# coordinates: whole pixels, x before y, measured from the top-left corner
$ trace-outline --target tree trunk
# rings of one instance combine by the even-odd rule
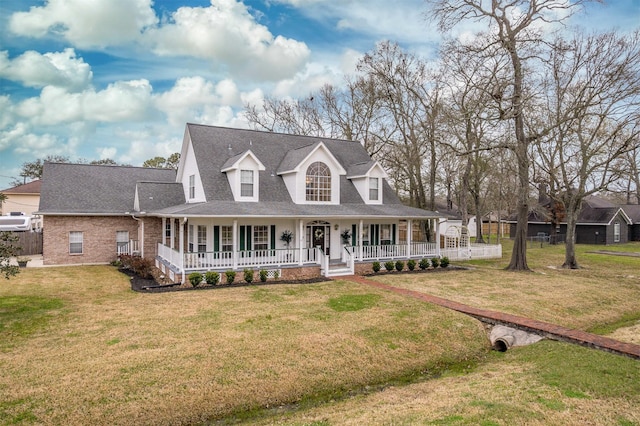
[[[506,269],[516,271],[528,271],[529,269],[526,259],[526,246],[528,211],[528,204],[519,202],[517,213],[517,220],[514,238],[514,244],[510,263]]]
[[[565,260],[562,267],[568,269],[581,269],[577,261],[575,250],[575,241],[576,223],[580,208],[572,200],[567,209],[566,221],[567,223],[567,230],[565,248]]]

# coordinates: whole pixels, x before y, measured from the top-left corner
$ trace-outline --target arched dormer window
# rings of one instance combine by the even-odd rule
[[[315,201],[319,202],[326,201],[331,202],[331,172],[328,166],[322,162],[314,162],[307,168],[306,177],[306,201]]]

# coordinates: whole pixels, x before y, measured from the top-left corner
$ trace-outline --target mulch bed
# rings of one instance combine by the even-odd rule
[[[145,293],[155,293],[185,291],[195,291],[237,287],[260,286],[279,284],[309,284],[325,282],[333,279],[331,278],[323,277],[301,280],[268,280],[267,282],[255,281],[251,283],[247,283],[243,281],[235,282],[232,284],[219,284],[215,286],[204,284],[195,287],[187,285],[183,286],[181,283],[171,284],[164,284],[160,283],[153,278],[144,278],[139,276],[129,269],[119,268],[120,272],[130,277],[131,287],[133,291]],[[376,273],[371,272],[363,275],[368,277],[375,276],[406,274],[416,274],[445,272],[455,270],[466,270],[470,268],[452,265],[450,265],[446,268],[430,268],[423,270],[417,268],[412,271],[406,269],[401,271],[390,271],[382,270]],[[340,277],[335,278],[340,280]]]
[[[144,278],[139,276],[132,271],[127,269],[120,268],[119,271],[130,277],[131,285],[131,290],[143,293],[157,293],[183,291],[192,291],[209,290],[225,288],[256,286],[261,286],[279,284],[308,284],[324,282],[330,280],[324,277],[301,280],[269,280],[266,282],[256,281],[249,283],[243,281],[235,282],[232,284],[219,284],[215,286],[204,284],[195,287],[188,285],[182,286],[181,283],[173,284],[161,284],[153,278]]]

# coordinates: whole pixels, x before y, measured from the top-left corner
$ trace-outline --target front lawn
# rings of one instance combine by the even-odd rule
[[[299,401],[315,404],[387,382],[403,383],[434,376],[457,365],[473,365],[487,355],[489,345],[480,323],[467,316],[392,294],[343,281],[316,284],[278,285],[144,295],[130,291],[128,278],[108,266],[61,268],[28,268],[0,287],[0,318],[2,329],[0,347],[0,423],[91,424],[192,424]],[[15,303],[24,303],[26,308],[19,313]]]

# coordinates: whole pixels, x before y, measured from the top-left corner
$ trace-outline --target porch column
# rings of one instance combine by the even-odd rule
[[[440,249],[440,222],[439,218],[434,220],[435,224],[436,232],[436,256],[440,257],[441,252]]]
[[[162,245],[165,246],[166,246],[166,217],[162,217],[162,241]]]
[[[179,221],[180,226],[179,233],[179,264],[182,275],[181,281],[183,285],[186,281],[186,273],[184,269],[184,226],[187,221],[186,217]],[[175,223],[175,219],[171,222]]]
[[[238,223],[237,219],[234,219],[233,222],[232,232],[233,248],[232,256],[233,264],[233,270],[237,269],[238,259]]]
[[[298,239],[299,260],[298,262],[299,266],[302,266],[304,262],[303,263],[304,249],[303,245],[304,241],[303,237],[304,235],[304,226],[303,221],[302,219],[298,219],[298,236],[297,241]]]
[[[175,218],[171,218],[170,231],[170,248],[173,249],[175,248],[175,222],[176,222]]]
[[[358,240],[358,257],[360,261],[363,261],[363,223],[364,223],[362,219],[361,218],[359,222],[358,233],[359,231]]]
[[[410,258],[411,256],[411,252],[412,232],[412,220],[408,218],[407,223],[407,257]]]

